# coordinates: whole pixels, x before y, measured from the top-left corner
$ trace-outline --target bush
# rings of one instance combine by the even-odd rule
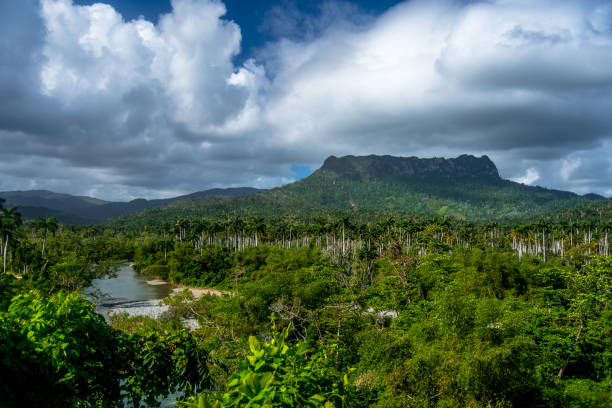
[[[78,294],[59,293],[49,298],[43,298],[37,291],[13,297],[7,312],[0,314],[0,378],[0,398],[11,406],[66,406],[66,401],[77,402],[116,401],[120,399],[120,379],[128,361],[126,344],[120,334],[106,324],[103,318],[95,312],[89,302]]]
[[[280,332],[273,333],[270,341],[261,343],[253,336],[249,337],[249,346],[250,354],[243,360],[238,369],[228,380],[226,393],[215,396],[202,395],[197,400],[193,398],[183,406],[192,407],[226,408],[233,407],[301,407],[326,408],[354,406],[353,392],[346,375],[342,377],[326,367],[326,362],[322,352],[313,353],[305,342],[289,346],[286,342],[290,328],[288,327]]]

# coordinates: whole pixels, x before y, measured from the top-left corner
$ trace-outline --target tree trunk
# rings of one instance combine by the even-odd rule
[[[47,235],[47,233],[45,230],[45,234],[43,240],[41,255],[44,257],[45,247]]]
[[[6,274],[7,253],[7,251],[9,238],[7,235],[5,238],[5,243],[3,253],[3,272]]]
[[[560,370],[558,374],[558,378],[561,379],[566,369],[570,359],[572,355],[571,351],[565,361],[564,365]],[[580,327],[578,332],[572,344],[573,347],[579,339],[583,330],[584,326],[584,324],[583,323]]]

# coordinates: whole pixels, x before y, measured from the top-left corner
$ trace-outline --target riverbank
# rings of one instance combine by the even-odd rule
[[[94,279],[87,291],[91,301],[96,302],[96,310],[108,320],[112,314],[124,313],[131,317],[142,316],[151,317],[157,319],[169,310],[169,306],[162,303],[162,299],[171,296],[175,296],[188,289],[195,300],[203,295],[222,296],[226,295],[233,296],[232,292],[209,288],[194,287],[183,285],[176,286],[163,279],[152,279],[136,272],[131,263],[124,263],[119,265],[116,275],[101,279]],[[194,327],[194,322],[186,322],[188,327]]]
[[[208,288],[192,287],[184,285],[178,285],[172,290],[173,294],[171,295],[175,295],[184,291],[185,290],[189,290],[194,298],[198,298],[204,295],[221,296],[227,295],[229,296],[233,296],[233,292],[219,290],[214,288]]]

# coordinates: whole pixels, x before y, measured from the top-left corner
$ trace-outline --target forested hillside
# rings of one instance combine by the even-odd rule
[[[375,217],[384,217],[390,214],[451,216],[455,218],[479,222],[523,219],[601,201],[605,203],[610,200],[595,194],[580,196],[574,193],[524,185],[501,178],[493,162],[486,155],[480,158],[464,155],[454,159],[426,159],[385,156],[347,156],[342,158],[330,157],[312,175],[288,185],[245,197],[231,198],[213,197],[176,201],[169,205],[145,211],[133,216],[112,220],[109,225],[119,226],[139,225],[160,225],[164,220],[182,218],[209,217],[225,219],[237,216],[289,216],[298,212],[301,216],[323,214],[345,215],[358,214],[368,214]]]
[[[573,193],[528,186],[502,179],[493,163],[486,155],[480,158],[464,155],[454,159],[426,159],[379,156],[328,158],[320,169],[311,176],[285,187],[287,191],[323,206],[341,208],[362,208],[425,214],[452,215],[456,217],[479,221],[493,219],[515,218],[540,214],[554,210],[573,207],[588,200]]]

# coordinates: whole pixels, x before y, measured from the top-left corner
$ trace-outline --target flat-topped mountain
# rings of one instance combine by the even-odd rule
[[[352,178],[359,177],[363,179],[389,177],[437,177],[450,179],[461,178],[482,178],[501,179],[495,165],[486,155],[479,158],[471,155],[462,155],[456,158],[447,159],[443,158],[428,158],[384,156],[370,155],[368,156],[346,156],[339,158],[332,156],[327,158],[320,169],[322,171],[332,171]]]
[[[308,201],[325,207],[381,210],[458,216],[474,220],[496,218],[517,217],[572,207],[589,200],[574,193],[525,185],[501,178],[495,165],[487,156],[477,157],[465,155],[450,159],[383,156],[361,156],[329,157],[320,168],[308,177],[283,187],[285,191]]]
[[[239,198],[215,197],[205,197],[197,200],[177,201],[167,206],[146,211],[117,221],[118,224],[149,225],[182,217],[213,217],[226,218],[236,216],[275,216],[305,214],[315,215],[331,211],[349,212],[354,211],[395,212],[409,214],[449,215],[476,221],[495,220],[534,216],[575,207],[605,198],[594,194],[583,196],[570,192],[525,185],[501,178],[495,165],[487,156],[478,157],[463,155],[452,159],[381,156],[360,156],[328,157],[320,168],[307,177],[285,186]]]

